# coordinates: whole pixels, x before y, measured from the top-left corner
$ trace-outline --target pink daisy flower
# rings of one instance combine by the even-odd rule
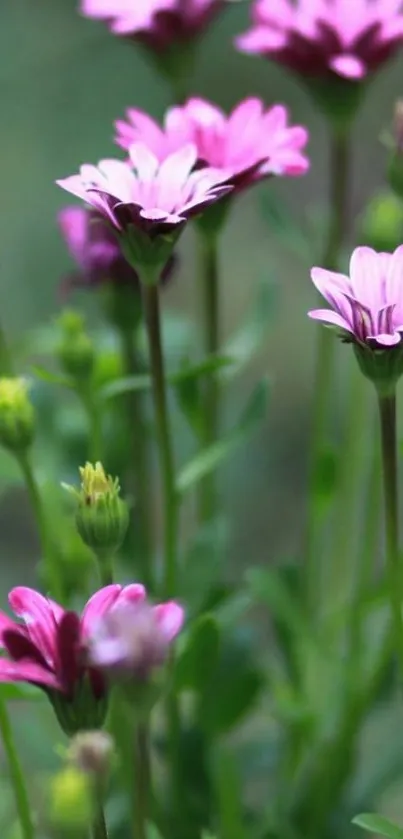
[[[350,262],[349,276],[316,267],[312,268],[311,275],[314,284],[331,308],[310,311],[309,316],[337,329],[345,340],[367,346],[374,349],[385,349],[400,344],[403,330],[403,246],[399,246],[393,253],[378,253],[368,247],[359,247],[354,250]]]
[[[157,52],[163,51],[180,41],[186,41],[199,35],[224,6],[224,0],[81,0],[81,11],[84,16],[106,21],[112,33],[123,36],[129,36],[139,40]]]
[[[144,587],[139,584],[132,584],[125,587],[116,584],[104,587],[95,593],[88,601],[80,615],[68,610],[32,589],[24,587],[14,588],[9,595],[9,604],[21,623],[0,612],[0,642],[8,657],[0,658],[0,682],[26,682],[42,688],[47,694],[53,705],[62,728],[69,734],[83,728],[102,726],[106,711],[107,688],[104,677],[96,666],[87,664],[86,658],[89,641],[107,615],[115,609],[137,605],[144,602],[146,595]],[[177,606],[168,603],[153,607],[153,616],[162,636],[172,637],[172,612]]]
[[[126,111],[126,120],[119,120],[115,123],[117,144],[128,150],[133,143],[143,142],[161,162],[189,141],[196,147],[199,162],[221,172],[222,178],[239,188],[271,175],[303,175],[309,167],[309,162],[304,152],[308,137],[307,129],[301,126],[288,125],[288,112],[284,106],[278,104],[266,110],[262,101],[256,98],[248,98],[239,103],[228,116],[217,106],[200,98],[191,98],[182,106],[173,107],[167,111],[163,127],[142,111],[132,108]]]
[[[252,7],[252,25],[248,31],[236,39],[237,48],[246,53],[262,55],[278,62],[304,76],[319,77],[330,73],[345,79],[359,80],[374,72],[397,51],[403,40],[403,13],[401,0],[294,0],[254,0]]]

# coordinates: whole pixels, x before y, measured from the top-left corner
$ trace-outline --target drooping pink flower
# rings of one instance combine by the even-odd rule
[[[264,55],[305,76],[318,77],[330,73],[346,79],[359,80],[378,69],[397,49],[403,41],[403,14],[401,0],[294,0],[254,0],[252,7],[252,27],[236,39],[237,48],[246,53]]]
[[[173,601],[153,607],[145,601],[133,603],[125,603],[108,612],[100,622],[89,642],[88,654],[90,663],[110,678],[139,681],[147,681],[153,671],[165,662],[170,645],[181,629],[184,621],[184,609]]]
[[[96,666],[88,664],[86,654],[89,640],[107,615],[117,609],[137,606],[145,600],[146,592],[142,584],[132,584],[125,587],[115,584],[100,589],[89,599],[81,615],[66,610],[61,606],[32,589],[24,587],[13,588],[9,596],[9,603],[15,614],[23,622],[18,622],[0,611],[0,642],[8,657],[0,658],[0,682],[27,682],[43,688],[51,700],[63,728],[70,733],[84,727],[96,727],[101,725],[106,711],[106,701],[107,691],[104,676]],[[155,619],[162,632],[169,632],[171,613],[171,604],[162,604],[154,608]]]
[[[240,102],[228,116],[218,107],[206,100],[199,98],[191,98],[182,106],[173,107],[167,111],[163,127],[142,111],[132,108],[126,111],[126,120],[116,120],[116,143],[127,150],[133,142],[141,142],[147,145],[160,161],[190,141],[196,146],[199,162],[222,172],[223,179],[238,187],[245,186],[256,180],[272,175],[302,175],[308,170],[309,163],[304,151],[308,138],[307,129],[301,126],[289,126],[287,109],[280,104],[266,109],[260,99],[250,97]]]
[[[115,235],[103,217],[95,211],[77,206],[70,206],[61,210],[58,215],[58,221],[60,229],[69,251],[77,266],[77,270],[71,274],[63,285],[68,290],[72,288],[90,288],[110,283],[116,285],[131,288],[135,291],[139,292],[139,278],[137,273],[129,264],[122,253],[119,243]],[[173,261],[171,259],[161,277],[162,281],[167,280],[172,275]]]
[[[190,217],[200,214],[205,208],[228,192],[230,187],[222,185],[222,171],[209,168],[195,170],[198,156],[196,147],[191,144],[185,145],[161,162],[143,143],[135,143],[129,147],[130,163],[114,159],[103,160],[96,166],[86,164],[81,167],[80,173],[57,181],[59,186],[82,199],[108,220],[111,225],[121,232],[133,227],[137,228],[150,239],[180,229]]]
[[[309,311],[309,316],[337,329],[345,340],[374,348],[383,349],[397,345],[401,342],[403,330],[403,246],[399,246],[393,253],[379,253],[368,247],[359,247],[354,250],[350,262],[349,276],[314,267],[311,272],[312,279],[317,289],[332,308]]]
[[[181,41],[186,41],[199,35],[224,6],[226,0],[81,0],[81,13],[87,17],[105,20],[114,34],[136,38],[157,52],[163,51]]]

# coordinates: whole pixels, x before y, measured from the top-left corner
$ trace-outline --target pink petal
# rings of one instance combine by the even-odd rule
[[[17,616],[22,618],[26,625],[28,635],[34,644],[38,649],[46,661],[53,666],[55,654],[55,647],[56,631],[57,627],[54,610],[54,606],[44,597],[38,592],[27,587],[16,587],[9,593],[9,602],[11,607]]]
[[[81,616],[81,633],[83,639],[87,637],[93,629],[93,625],[103,616],[106,611],[113,606],[122,591],[122,587],[118,584],[112,584],[101,589],[92,595],[85,606]]]
[[[331,305],[333,305],[334,293],[336,291],[343,294],[347,293],[351,293],[351,286],[350,279],[346,275],[331,271],[318,267],[313,267],[311,270],[311,278],[318,291]]]
[[[128,148],[130,159],[137,172],[139,180],[144,181],[150,181],[155,177],[159,164],[158,158],[152,153],[144,143],[136,142]]]
[[[371,310],[379,310],[386,301],[382,292],[382,262],[377,258],[381,255],[369,247],[364,246],[355,248],[351,256],[349,270],[353,295],[359,302],[363,304]]]
[[[401,335],[396,332],[393,334],[387,334],[369,335],[368,340],[372,339],[376,340],[380,344],[386,346],[392,346],[398,344],[401,340]]]
[[[71,206],[63,209],[58,213],[58,223],[68,248],[75,261],[81,266],[83,266],[85,249],[88,233],[89,218],[86,210],[81,207],[75,206]]]
[[[389,257],[386,278],[386,286],[387,302],[395,303],[401,312],[403,308],[403,245],[400,245]]]
[[[122,588],[118,596],[117,600],[117,604],[130,603],[138,603],[144,601],[146,597],[146,590],[143,585],[138,583],[133,583],[135,584],[130,584]]]
[[[256,26],[247,32],[239,36],[235,40],[235,46],[243,52],[252,54],[264,52],[278,51],[284,48],[287,44],[287,37],[286,33],[264,26]]]
[[[319,309],[317,310],[312,310],[308,312],[308,316],[313,319],[323,322],[331,326],[335,326],[354,335],[353,330],[346,319],[344,318],[338,313],[330,309]]]
[[[154,613],[160,628],[165,636],[166,640],[169,641],[173,640],[180,631],[184,623],[185,613],[183,608],[173,600],[154,607]]]
[[[0,659],[0,682],[25,682],[40,685],[62,691],[63,689],[59,681],[55,675],[46,669],[37,664],[25,661],[15,662],[11,662],[5,659]]]
[[[89,200],[87,196],[86,187],[83,183],[81,176],[77,174],[66,177],[63,179],[59,179],[54,182],[63,189],[77,197],[87,201]]]
[[[339,75],[345,78],[352,79],[359,79],[364,77],[367,72],[367,68],[364,62],[355,55],[342,54],[344,55],[337,56],[331,59],[329,63],[330,68],[336,72]]]
[[[4,613],[0,611],[0,648],[4,648],[3,634],[5,631],[18,629],[25,634],[25,627],[19,625],[12,619]]]

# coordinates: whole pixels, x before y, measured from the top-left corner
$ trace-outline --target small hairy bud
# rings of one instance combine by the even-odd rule
[[[80,491],[70,486],[65,487],[77,498],[76,521],[77,529],[84,543],[93,550],[99,558],[112,555],[120,546],[126,533],[129,517],[128,506],[120,497],[120,486],[118,478],[113,478],[105,473],[103,465],[99,462],[94,465],[87,462],[84,467],[80,467],[81,485]]]
[[[67,755],[70,762],[78,769],[86,774],[98,779],[101,779],[108,774],[114,750],[114,746],[112,738],[108,733],[100,730],[79,733],[71,740]]]
[[[27,450],[33,441],[35,421],[34,410],[28,396],[28,384],[23,378],[0,378],[0,443],[6,448],[17,453],[21,453]]]

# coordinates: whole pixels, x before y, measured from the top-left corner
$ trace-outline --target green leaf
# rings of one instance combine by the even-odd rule
[[[104,385],[98,390],[98,394],[101,399],[106,400],[131,392],[136,392],[151,389],[151,377],[147,374],[140,374],[136,376],[128,376],[119,378]]]
[[[193,615],[199,611],[204,605],[209,592],[216,586],[220,579],[223,562],[229,541],[229,529],[227,521],[221,515],[201,527],[186,552],[180,574],[178,595],[179,599],[186,603],[187,610]]]
[[[60,374],[55,373],[44,368],[38,365],[33,365],[31,368],[33,374],[38,378],[46,383],[55,385],[70,389],[74,389],[75,387],[74,382],[69,378]]]
[[[228,353],[224,355],[210,356],[205,359],[197,365],[190,365],[186,364],[182,369],[175,373],[170,374],[168,377],[169,382],[176,385],[194,379],[198,379],[216,372],[228,367],[233,364],[234,360]]]
[[[389,839],[403,839],[403,829],[388,819],[380,815],[373,813],[365,813],[357,816],[353,819],[352,823],[371,833],[380,835]]]
[[[177,490],[179,494],[183,495],[208,474],[216,469],[245,442],[266,415],[268,400],[268,380],[263,380],[254,390],[237,426],[227,436],[208,447],[198,454],[187,464],[183,468],[177,478]]]
[[[242,839],[245,835],[242,807],[242,791],[239,773],[234,754],[220,742],[213,751],[212,766],[212,774],[214,789],[216,794],[219,826],[218,833],[221,839]]]
[[[301,259],[311,261],[312,253],[312,243],[308,232],[299,226],[286,203],[282,200],[277,191],[271,184],[269,189],[265,190],[262,194],[261,203],[262,216],[269,226],[271,235],[276,237],[279,242],[286,247],[288,252],[292,252]]]
[[[224,352],[232,361],[231,366],[221,371],[220,380],[227,381],[235,377],[249,362],[267,339],[267,333],[268,325],[273,316],[275,309],[275,299],[277,288],[273,283],[263,280],[258,286],[256,298],[252,303],[250,310],[238,331],[229,340],[224,348]]]
[[[177,660],[174,678],[176,690],[182,690],[188,688],[198,691],[202,690],[204,685],[209,678],[216,663],[219,650],[220,634],[217,622],[212,615],[206,614],[196,620],[190,632],[184,649]]]

